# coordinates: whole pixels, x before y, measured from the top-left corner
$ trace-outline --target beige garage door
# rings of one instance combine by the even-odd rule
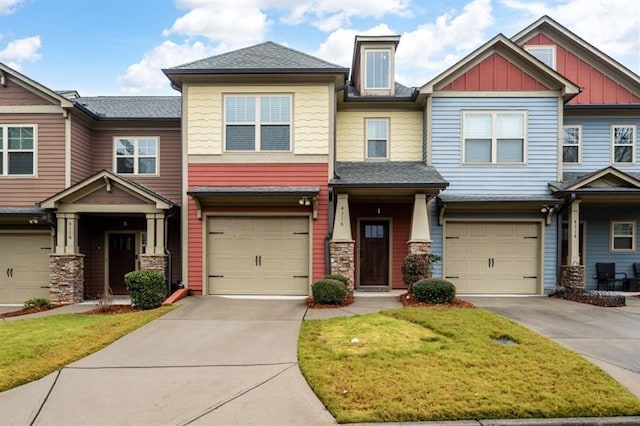
[[[309,221],[307,217],[214,217],[208,219],[207,253],[208,294],[294,295],[307,295],[309,280]]]
[[[49,255],[51,251],[51,241],[50,234],[6,234],[0,233],[0,303],[16,303],[21,304],[29,299],[38,297],[49,298]]]
[[[457,292],[471,294],[539,294],[540,238],[540,225],[536,223],[503,223],[447,222],[446,227],[444,258],[445,277],[456,285]]]

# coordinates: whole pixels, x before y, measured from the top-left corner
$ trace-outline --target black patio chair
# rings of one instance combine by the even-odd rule
[[[617,282],[621,283],[621,288],[624,289],[628,278],[626,273],[622,272],[615,272],[615,263],[596,263],[597,285],[598,290],[600,290],[602,285],[605,285],[605,290],[615,290],[616,284]]]

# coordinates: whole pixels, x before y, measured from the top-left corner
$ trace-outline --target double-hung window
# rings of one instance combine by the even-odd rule
[[[614,125],[611,127],[612,139],[612,160],[613,164],[631,164],[635,163],[636,129],[636,127],[631,125]]]
[[[225,151],[291,151],[291,105],[292,99],[290,95],[226,95],[225,100]]]
[[[389,119],[365,119],[366,127],[366,143],[367,159],[384,159],[388,157],[389,125]]]
[[[634,221],[611,221],[611,251],[634,251],[636,248],[635,239],[636,241],[636,225]]]
[[[554,45],[528,45],[530,46],[525,46],[525,50],[533,56],[551,68],[555,70],[556,54],[556,49]]]
[[[365,51],[365,89],[390,89],[391,62],[390,64],[391,51],[388,49],[369,49]]]
[[[581,139],[581,126],[567,125],[569,126],[563,126],[563,163],[580,163]]]
[[[33,125],[0,125],[0,176],[35,176],[35,167],[36,127]]]
[[[521,164],[525,162],[526,142],[526,114],[522,111],[486,111],[468,111],[463,113],[463,148],[464,156],[462,161],[466,164]]]
[[[119,137],[115,139],[115,169],[117,174],[149,175],[158,175],[158,137]]]

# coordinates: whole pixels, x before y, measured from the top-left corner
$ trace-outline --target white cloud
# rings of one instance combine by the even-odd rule
[[[363,31],[352,29],[339,29],[330,34],[324,42],[320,46],[314,55],[330,62],[347,67],[351,67],[352,55],[352,49],[356,35],[392,35],[397,34],[385,24],[381,24],[377,26]]]
[[[124,92],[132,94],[148,94],[169,93],[174,94],[170,88],[168,78],[160,71],[164,68],[167,68],[179,65],[209,56],[215,53],[213,49],[200,42],[177,44],[171,41],[166,41],[145,54],[143,58],[138,62],[129,66],[125,74],[119,77],[119,81]]]
[[[41,40],[39,36],[34,36],[15,40],[8,43],[4,49],[0,51],[0,60],[6,63],[13,68],[20,69],[22,63],[27,62],[34,62],[40,59],[43,56],[38,52],[41,46]]]
[[[23,4],[23,0],[0,0],[0,15],[8,15],[14,13],[17,7],[21,5],[22,2]]]

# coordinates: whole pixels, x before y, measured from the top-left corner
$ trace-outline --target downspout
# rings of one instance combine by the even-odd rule
[[[169,236],[168,229],[169,229],[168,225],[169,219],[176,216],[175,212],[165,215],[164,222],[164,251],[167,256],[167,273],[168,277],[167,284],[167,295],[171,295],[172,272],[173,268],[172,267],[172,253],[168,248]]]

